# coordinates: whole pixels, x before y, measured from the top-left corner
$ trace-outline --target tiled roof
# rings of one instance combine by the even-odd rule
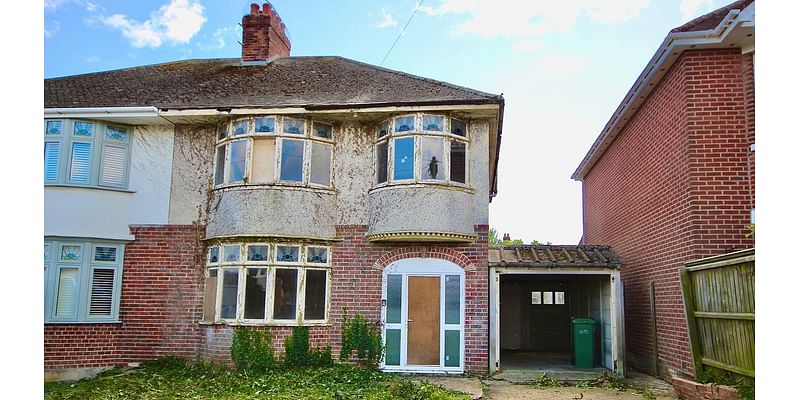
[[[702,31],[704,30],[715,29],[729,12],[735,9],[742,10],[755,0],[740,0],[694,19],[682,25],[671,30],[672,33],[681,32]]]
[[[262,107],[315,107],[438,104],[500,104],[503,97],[371,65],[340,57],[326,56],[322,57],[284,57],[262,65],[241,65],[239,59],[188,60],[95,73],[48,79],[44,82],[45,108],[153,106],[163,109]]]
[[[620,268],[622,262],[609,246],[589,245],[523,245],[519,246],[489,246],[488,261],[490,266],[513,266],[536,267],[593,267]]]

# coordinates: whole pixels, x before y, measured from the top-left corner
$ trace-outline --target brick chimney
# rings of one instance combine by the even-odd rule
[[[261,9],[258,4],[252,3],[250,9],[250,14],[244,16],[242,20],[243,34],[241,59],[242,63],[263,61],[276,56],[289,57],[291,46],[285,26],[280,17],[269,3],[264,3]]]
[[[505,233],[502,240],[505,241],[511,241],[510,234],[506,233]]]

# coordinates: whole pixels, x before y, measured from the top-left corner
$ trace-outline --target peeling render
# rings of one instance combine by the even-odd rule
[[[415,185],[409,185],[388,187],[371,192],[368,199],[369,215],[369,234],[412,231],[426,231],[468,234],[474,234],[474,211],[472,205],[473,194],[463,190]]]
[[[194,222],[204,223],[206,216],[206,210],[213,177],[213,167],[214,141],[216,129],[214,125],[176,125],[173,154],[172,187],[171,185],[169,220],[169,224],[190,224]]]

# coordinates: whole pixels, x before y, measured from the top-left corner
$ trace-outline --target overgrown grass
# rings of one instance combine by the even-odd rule
[[[406,378],[344,365],[323,368],[275,369],[262,373],[252,373],[231,370],[202,362],[189,362],[173,357],[148,362],[136,370],[116,370],[103,376],[68,384],[45,384],[45,399],[120,399],[251,399],[255,398],[276,399],[391,399],[413,400],[432,399],[438,400],[469,399],[469,396],[454,393],[427,382],[416,384]]]

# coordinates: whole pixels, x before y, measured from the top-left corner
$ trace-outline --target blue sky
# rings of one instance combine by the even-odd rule
[[[730,2],[715,0],[601,0],[545,1],[424,0],[407,30],[384,63],[385,67],[506,96],[506,110],[499,170],[499,193],[490,206],[490,222],[501,234],[507,232],[516,238],[574,244],[581,238],[581,186],[569,177],[650,57],[671,28]],[[240,19],[249,9],[250,1],[170,0],[143,1],[44,0],[44,68],[45,78],[187,59],[239,57]],[[293,55],[338,55],[378,65],[418,4],[418,0],[376,1],[301,1],[273,0],[273,4],[290,31]]]

